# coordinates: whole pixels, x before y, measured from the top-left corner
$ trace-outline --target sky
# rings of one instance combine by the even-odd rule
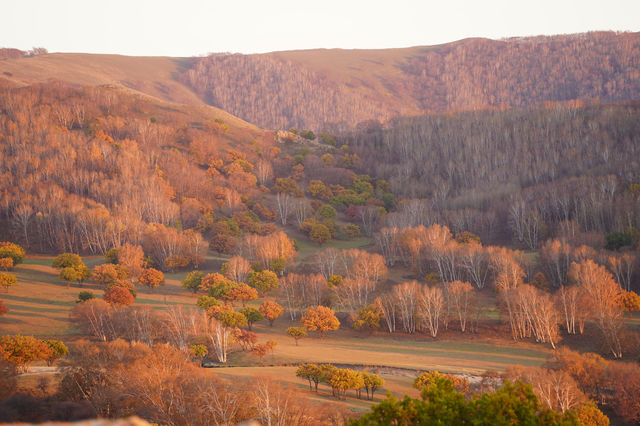
[[[0,0],[0,47],[12,47],[27,50],[33,47],[45,47],[51,52],[113,53],[129,55],[160,56],[194,56],[217,52],[257,53],[282,50],[325,48],[385,48],[440,44],[470,37],[502,38],[520,36],[563,34],[601,30],[640,31],[640,0],[397,0],[325,0],[319,1],[297,0],[100,0]]]

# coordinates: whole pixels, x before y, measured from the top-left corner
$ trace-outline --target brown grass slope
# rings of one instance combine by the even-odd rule
[[[599,32],[562,36],[519,38],[504,40],[468,39],[438,46],[377,50],[342,50],[338,49],[279,52],[253,55],[217,54],[192,60],[192,67],[179,78],[189,85],[208,103],[224,109],[262,127],[280,128],[292,126],[317,129],[328,123],[352,125],[371,119],[383,120],[398,115],[416,115],[431,111],[437,112],[510,107],[523,107],[549,102],[597,98],[608,103],[640,98],[640,33]]]
[[[57,80],[81,86],[111,85],[127,88],[168,101],[198,105],[203,103],[190,90],[174,80],[173,76],[180,72],[189,60],[184,58],[154,57],[135,57],[131,56],[75,53],[54,53],[39,56],[14,58],[0,61],[0,73],[2,77],[20,85]]]
[[[182,108],[174,104],[185,104],[190,114],[197,110],[199,114],[223,119],[233,130],[244,129],[255,133],[260,131],[257,127],[238,118],[221,109],[207,105],[188,87],[177,81],[176,77],[187,69],[191,60],[187,58],[157,57],[140,57],[117,55],[74,53],[53,53],[33,57],[4,55],[0,55],[0,77],[18,87],[54,81],[59,81],[76,86],[107,86],[121,89],[131,94],[145,95],[153,102],[166,107]],[[3,49],[8,51],[13,49]]]

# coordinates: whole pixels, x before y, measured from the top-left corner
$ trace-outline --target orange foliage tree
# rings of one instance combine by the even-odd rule
[[[317,332],[320,337],[323,337],[325,332],[339,329],[340,323],[335,314],[330,308],[323,306],[316,306],[314,307],[309,307],[302,316],[300,322],[303,327],[307,330]]]
[[[134,297],[128,289],[124,287],[119,285],[115,285],[107,289],[104,294],[103,299],[108,303],[113,305],[126,306],[133,304],[135,300]]]
[[[165,282],[164,275],[161,271],[151,268],[147,268],[139,275],[138,282],[141,285],[148,287],[152,290],[164,284]]]
[[[260,305],[259,309],[262,314],[269,322],[270,326],[273,326],[273,322],[279,317],[281,316],[284,311],[282,307],[276,302],[272,301],[265,301]]]

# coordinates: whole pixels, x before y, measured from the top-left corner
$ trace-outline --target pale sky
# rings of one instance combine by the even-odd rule
[[[499,38],[517,36],[564,34],[599,30],[640,31],[640,0],[386,0],[322,0],[313,2],[305,0],[80,0],[0,0],[0,47],[13,47],[26,50],[35,46],[47,48],[51,52],[118,53],[128,55],[145,55],[190,56],[216,52],[233,52],[252,53],[283,50],[321,48],[384,48],[439,44],[469,37]]]

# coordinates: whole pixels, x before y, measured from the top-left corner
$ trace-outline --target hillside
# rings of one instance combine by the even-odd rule
[[[0,61],[0,76],[18,85],[25,85],[55,80],[62,81],[78,86],[99,86],[106,85],[125,88],[138,93],[143,93],[166,101],[196,105],[204,104],[193,92],[176,81],[173,77],[183,70],[188,61],[186,58],[154,57],[136,57],[130,56],[75,53],[53,53],[31,57],[15,57]]]
[[[0,80],[0,174],[3,178],[0,215],[0,235],[5,238],[12,233],[19,233],[25,244],[36,251],[60,250],[102,252],[123,239],[139,239],[146,223],[181,223],[180,227],[193,227],[199,216],[224,204],[225,194],[243,182],[227,182],[228,178],[241,180],[244,174],[226,170],[223,175],[208,172],[210,164],[232,163],[237,159],[255,161],[260,150],[268,151],[274,140],[273,133],[264,131],[211,107],[173,104],[113,87],[88,87],[76,88],[58,82],[16,87]]]
[[[368,120],[384,121],[397,116],[413,116],[428,113],[532,106],[547,102],[599,99],[604,102],[620,102],[640,98],[640,33],[595,32],[583,34],[490,40],[475,38],[434,46],[372,50],[321,49],[277,52],[250,55],[234,54],[214,54],[207,57],[183,58],[61,53],[20,58],[16,49],[4,49],[0,62],[0,76],[19,85],[59,80],[78,86],[113,86],[166,101],[195,105],[210,104],[263,128],[276,129],[295,127],[338,132]]]
[[[602,32],[562,36],[522,38],[504,40],[468,39],[437,46],[379,50],[318,50],[279,52],[253,55],[221,54],[192,59],[191,68],[180,76],[180,80],[192,87],[205,101],[265,128],[283,128],[294,127],[320,129],[330,124],[334,131],[368,120],[385,120],[396,115],[417,115],[432,111],[438,112],[528,106],[546,102],[597,98],[608,103],[640,98],[640,33],[606,33]]]

